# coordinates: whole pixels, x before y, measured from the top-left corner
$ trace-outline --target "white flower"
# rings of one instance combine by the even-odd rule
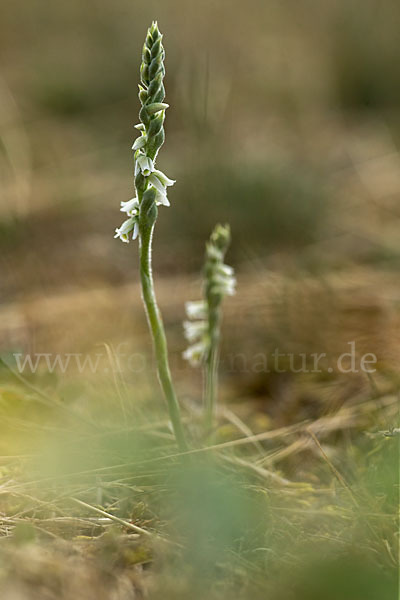
[[[139,225],[137,220],[135,220],[134,228],[133,231],[132,236],[132,240],[134,240],[138,237],[139,231]]]
[[[155,201],[157,206],[162,205],[169,207],[170,205],[170,203],[166,195],[161,193],[157,190],[156,191],[156,196]]]
[[[213,272],[211,276],[211,286],[212,293],[224,296],[226,295],[233,296],[236,292],[235,285],[236,287],[236,279],[234,276],[234,272],[233,268],[223,263],[220,263],[214,266]]]
[[[136,197],[126,202],[121,202],[121,211],[127,213],[130,218],[125,221],[121,226],[115,230],[115,238],[120,238],[124,242],[129,243],[129,236],[132,232],[132,238],[134,241],[137,237],[139,232],[139,227],[138,223],[139,217],[139,202]]]
[[[148,157],[139,151],[136,155],[135,176],[139,171],[144,175],[142,176],[148,177],[154,170],[154,164],[152,160]]]
[[[158,170],[154,170],[149,176],[148,179],[151,184],[156,190],[157,194],[156,199],[156,204],[159,205],[170,206],[167,196],[167,187],[174,185],[175,181],[168,178],[165,174]]]
[[[233,286],[235,285],[223,284],[218,284],[213,287],[213,293],[216,294],[223,296],[231,296],[235,295],[237,289]]]
[[[166,188],[161,182],[154,172],[149,175],[149,181],[155,188],[159,193],[165,195],[166,193]]]
[[[185,303],[185,308],[188,319],[205,319],[207,315],[207,306],[204,300],[198,301],[189,301]]]
[[[207,322],[202,320],[198,321],[186,321],[183,323],[185,338],[190,342],[198,341],[200,339],[206,334],[207,330]]]
[[[159,170],[154,170],[153,173],[156,178],[158,178],[162,185],[165,187],[173,186],[176,182],[176,181],[169,178],[162,172]]]
[[[138,226],[137,217],[131,217],[122,224],[120,228],[115,228],[115,234],[114,238],[120,238],[122,242],[129,243],[129,236],[132,232],[132,240],[136,239],[138,232]]]
[[[231,276],[221,276],[217,274],[212,279],[212,293],[216,294],[233,296],[236,292],[236,279]]]
[[[139,207],[139,202],[137,197],[136,197],[126,202],[121,202],[121,212],[125,212],[126,213],[130,216],[134,216],[138,215]]]
[[[183,358],[189,362],[193,366],[199,366],[203,360],[208,349],[207,344],[203,341],[200,342],[188,347],[182,354]]]
[[[221,275],[226,276],[230,276],[232,277],[234,273],[234,269],[230,266],[225,264],[219,264],[216,268],[216,269]]]
[[[222,251],[213,244],[209,243],[207,245],[207,254],[208,258],[213,259],[219,262],[223,259],[223,255]]]

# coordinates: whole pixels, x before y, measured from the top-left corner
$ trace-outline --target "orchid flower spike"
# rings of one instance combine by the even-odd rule
[[[132,201],[121,203],[121,210],[131,216],[131,220],[125,221],[121,227],[115,230],[115,236],[126,242],[137,237],[140,227],[140,208],[143,196],[147,190],[154,190],[155,194],[149,195],[153,200],[155,210],[151,207],[146,207],[143,218],[151,227],[157,217],[157,206],[170,206],[166,190],[176,182],[155,168],[156,158],[165,138],[164,127],[165,114],[168,104],[164,103],[165,93],[163,82],[165,74],[164,62],[165,54],[162,42],[162,36],[156,22],[153,22],[147,33],[142,53],[142,60],[140,71],[139,97],[141,105],[139,115],[140,123],[134,127],[139,130],[140,135],[133,143],[135,184],[137,195],[137,204],[131,205]]]
[[[230,241],[230,229],[228,225],[222,226],[217,224],[206,246],[206,254],[204,270],[204,300],[186,303],[185,307],[188,320],[184,322],[184,331],[186,339],[192,344],[182,355],[192,366],[197,366],[207,361],[211,351],[217,342],[219,337],[220,306],[224,297],[235,293],[236,280],[235,280],[233,268],[223,263]]]

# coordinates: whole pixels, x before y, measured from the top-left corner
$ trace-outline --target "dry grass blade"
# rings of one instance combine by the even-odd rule
[[[138,534],[140,534],[151,537],[154,534],[136,525],[109,513],[103,510],[89,504],[76,498],[71,497],[71,501],[72,500],[81,506],[87,509],[97,513],[102,516],[111,520]]]

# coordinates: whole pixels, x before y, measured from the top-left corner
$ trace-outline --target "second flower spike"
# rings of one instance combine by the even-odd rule
[[[207,362],[212,351],[212,347],[218,342],[219,336],[220,306],[224,296],[235,294],[236,282],[233,268],[223,263],[230,241],[230,229],[228,225],[217,225],[206,245],[206,254],[204,270],[204,300],[186,303],[185,307],[188,320],[184,322],[185,337],[192,345],[183,353],[183,357],[194,366]]]

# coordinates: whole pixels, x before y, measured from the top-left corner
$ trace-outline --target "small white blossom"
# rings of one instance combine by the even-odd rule
[[[217,261],[221,261],[223,259],[223,255],[222,251],[213,244],[209,243],[207,245],[207,254],[208,258],[213,259]]]
[[[167,194],[160,193],[157,189],[156,191],[156,196],[155,201],[157,206],[161,205],[169,207],[170,205],[170,203],[166,195]]]
[[[129,243],[129,236],[132,232],[132,240],[136,239],[138,232],[138,223],[136,217],[131,217],[122,224],[120,228],[116,228],[114,238],[120,238],[122,242]]]
[[[167,196],[167,187],[174,185],[175,181],[168,178],[165,174],[158,170],[154,170],[149,176],[148,179],[151,184],[156,190],[157,194],[156,199],[156,204],[159,205],[170,206]]]
[[[154,170],[153,172],[154,176],[158,178],[162,185],[165,187],[173,186],[176,182],[176,181],[169,178],[162,172],[159,170]]]
[[[208,350],[207,344],[203,341],[188,347],[182,354],[183,358],[188,361],[191,365],[195,367],[200,365],[204,359],[205,356]]]
[[[154,170],[154,164],[152,160],[148,157],[139,151],[136,156],[135,175],[140,171],[144,175],[142,176],[148,177]]]
[[[150,174],[148,179],[149,181],[155,188],[159,193],[165,195],[166,193],[166,186],[162,184],[159,178],[153,173]]]
[[[198,321],[186,321],[183,323],[185,338],[190,342],[198,341],[200,339],[206,334],[207,330],[207,322],[202,320]]]
[[[215,284],[212,288],[213,293],[216,294],[223,296],[231,296],[235,295],[236,291],[235,284],[234,282],[223,282]]]
[[[139,202],[137,197],[136,197],[126,202],[121,202],[121,212],[125,212],[126,213],[130,216],[135,216],[138,214],[139,208]]]
[[[211,282],[212,284],[212,292],[216,294],[233,296],[236,292],[236,281],[235,277],[231,276],[223,275],[216,273],[213,277]]]
[[[134,228],[133,231],[132,236],[132,240],[134,240],[138,237],[139,231],[139,225],[137,220],[135,220]]]
[[[230,276],[232,277],[234,273],[234,269],[230,266],[225,264],[219,264],[218,266],[217,264],[216,271],[219,273],[224,276]]]
[[[189,301],[185,303],[185,308],[188,319],[205,319],[207,316],[207,306],[204,300],[198,301]]]

